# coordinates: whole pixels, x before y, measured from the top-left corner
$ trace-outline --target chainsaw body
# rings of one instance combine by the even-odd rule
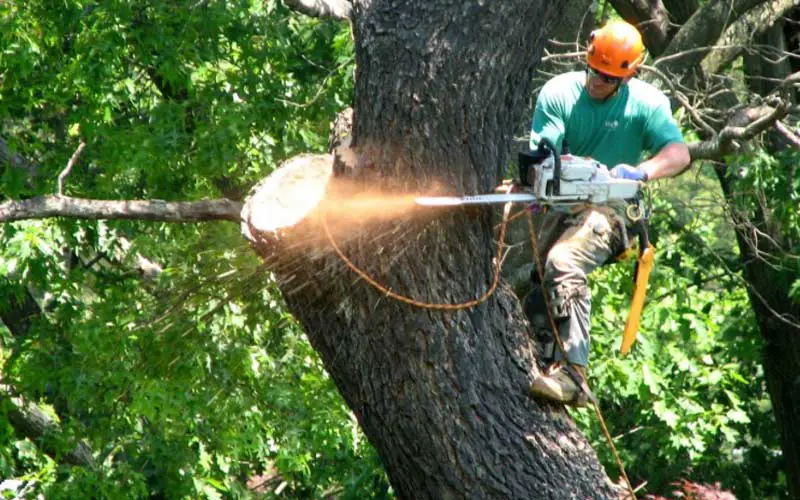
[[[608,167],[593,159],[566,154],[558,155],[549,151],[544,155],[540,150],[529,153],[520,153],[520,175],[519,182],[523,190],[535,196],[540,203],[550,205],[563,205],[587,203],[604,204],[615,201],[620,202],[637,198],[642,184],[637,181],[611,178]]]

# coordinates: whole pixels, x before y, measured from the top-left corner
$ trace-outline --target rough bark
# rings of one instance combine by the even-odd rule
[[[324,240],[319,218],[311,217],[277,237],[247,228],[262,255],[282,256],[272,267],[291,311],[300,321],[340,391],[383,460],[388,475],[400,498],[608,498],[615,495],[593,451],[561,407],[540,403],[528,397],[528,387],[538,367],[520,303],[505,284],[485,302],[471,309],[446,312],[432,311],[392,300],[357,278]],[[564,2],[531,1],[434,3],[420,0],[403,2],[355,2],[353,14],[357,64],[354,144],[362,170],[354,173],[367,187],[408,192],[433,190],[470,193],[490,191],[499,181],[513,131],[524,118],[534,67],[547,37],[540,26],[552,26]],[[494,247],[491,211],[454,211],[418,218],[399,214],[389,222],[339,224],[334,233],[346,254],[360,268],[395,291],[430,302],[458,302],[479,296],[492,280]]]
[[[623,19],[638,27],[641,33],[645,44],[652,56],[657,56],[663,52],[669,40],[670,31],[669,14],[661,0],[611,0],[611,4]]]
[[[596,5],[594,0],[569,0],[564,8],[558,27],[552,31],[552,35],[545,48],[546,54],[539,68],[536,85],[543,85],[546,80],[558,73],[585,68],[585,58],[575,55],[580,51],[585,49],[590,33],[595,27],[595,17]],[[525,129],[529,128],[529,121],[526,120]]]
[[[696,11],[699,7],[699,0],[664,0],[664,4],[670,16],[671,20],[679,26],[685,23]]]

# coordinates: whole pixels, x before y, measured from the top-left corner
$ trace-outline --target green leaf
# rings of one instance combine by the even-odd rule
[[[667,424],[667,426],[673,429],[676,427],[679,420],[679,416],[672,409],[668,408],[663,400],[661,400],[654,403],[653,408],[656,414],[661,420]]]
[[[747,414],[743,411],[739,409],[733,409],[728,411],[726,415],[730,420],[730,421],[743,424],[749,423],[750,419]]]

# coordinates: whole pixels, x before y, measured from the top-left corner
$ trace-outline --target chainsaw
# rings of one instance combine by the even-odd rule
[[[633,220],[641,218],[643,211],[641,191],[642,183],[638,181],[612,178],[607,166],[591,158],[570,155],[565,141],[560,155],[550,140],[542,139],[537,149],[532,151],[519,153],[519,167],[518,178],[511,181],[505,181],[503,186],[498,187],[498,193],[461,196],[422,196],[415,199],[416,204],[423,206],[455,206],[506,203],[525,203],[557,210],[569,210],[587,204],[597,204],[624,203],[628,205],[628,216]]]

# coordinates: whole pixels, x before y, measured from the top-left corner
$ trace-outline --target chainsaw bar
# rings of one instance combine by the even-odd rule
[[[419,205],[432,207],[439,206],[456,206],[469,205],[496,204],[512,202],[523,203],[533,203],[537,201],[537,197],[529,193],[506,193],[504,194],[489,194],[465,196],[433,196],[419,197],[415,198],[415,203]]]

